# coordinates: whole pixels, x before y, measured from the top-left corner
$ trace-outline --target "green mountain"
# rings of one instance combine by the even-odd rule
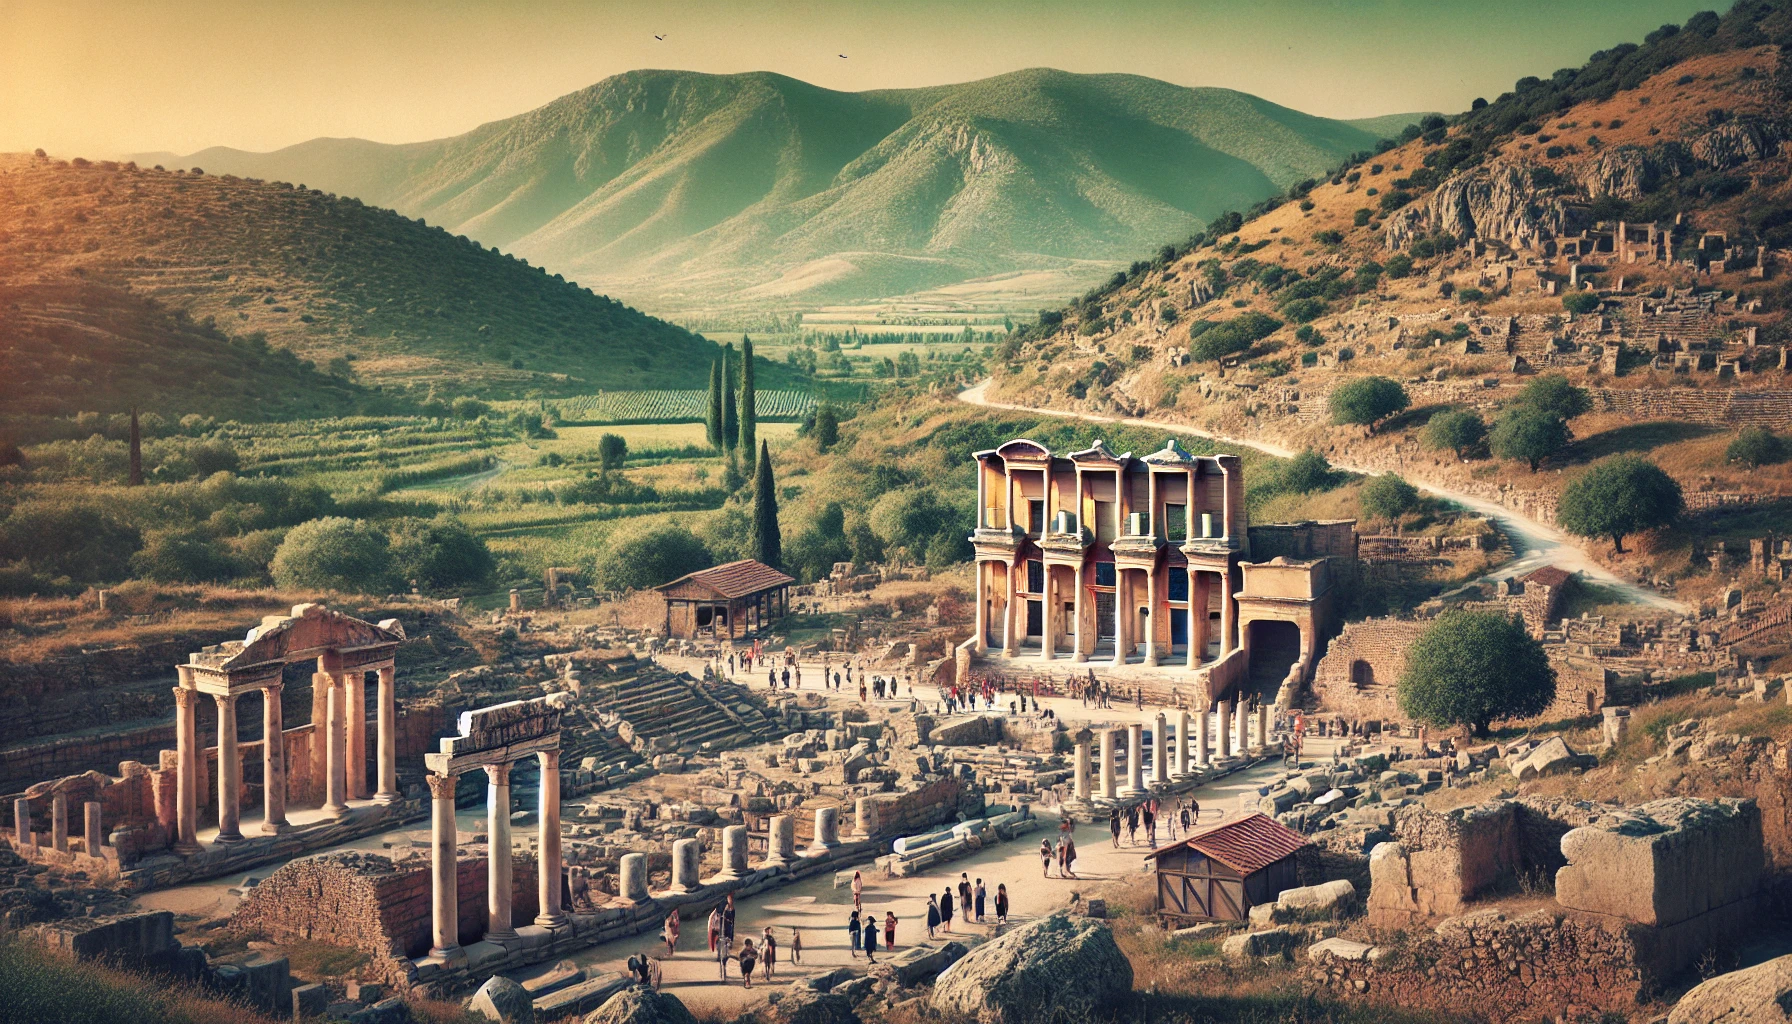
[[[1223,211],[1244,208],[1375,144],[1382,133],[1355,124],[1314,117],[1230,90],[1186,88],[1131,75],[1078,75],[1039,68],[960,85],[860,93],[835,92],[767,72],[724,76],[649,70],[621,74],[524,114],[447,139],[397,146],[350,139],[318,139],[266,154],[211,148],[178,161],[214,172],[301,183],[421,217],[599,288],[665,309],[786,296],[840,299],[890,295],[992,273],[1079,260],[1121,260],[1187,235]]]

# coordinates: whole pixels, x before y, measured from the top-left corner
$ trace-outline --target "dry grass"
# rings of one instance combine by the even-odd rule
[[[162,986],[145,976],[116,968],[84,962],[19,941],[0,939],[0,1024],[233,1024],[272,1024],[275,1019],[243,1006],[212,999],[187,986]]]

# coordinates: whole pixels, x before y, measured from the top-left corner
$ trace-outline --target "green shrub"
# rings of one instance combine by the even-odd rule
[[[1371,478],[1363,487],[1359,496],[1359,503],[1364,513],[1372,519],[1395,520],[1419,505],[1419,493],[1415,487],[1396,474],[1388,473]]]
[[[274,556],[270,569],[276,584],[285,589],[302,590],[327,590],[351,593],[383,594],[390,591],[396,581],[392,554],[387,536],[371,523],[339,517],[326,517],[301,524],[290,531]]]
[[[1375,425],[1384,418],[1407,408],[1409,400],[1402,386],[1389,378],[1378,376],[1368,376],[1353,379],[1335,389],[1329,399],[1333,422],[1337,424],[1365,425],[1373,434]]]
[[[34,498],[20,502],[0,524],[0,562],[23,562],[34,573],[47,577],[66,577],[77,583],[104,583],[126,579],[130,570],[130,559],[142,544],[138,529],[96,502],[57,498]]]
[[[1282,466],[1273,489],[1285,493],[1307,494],[1330,489],[1337,484],[1335,475],[1325,457],[1313,449],[1306,449],[1292,457]]]
[[[1191,349],[1191,356],[1198,361],[1213,361],[1244,351],[1282,326],[1282,321],[1262,313],[1249,311],[1233,319],[1201,328],[1198,334],[1191,326],[1191,336],[1197,339]]]
[[[1728,445],[1725,452],[1725,462],[1752,468],[1778,463],[1785,459],[1785,446],[1783,440],[1765,427],[1745,427]]]
[[[1453,410],[1434,415],[1427,423],[1422,435],[1425,445],[1435,450],[1451,450],[1460,458],[1485,439],[1487,428],[1481,416],[1473,410]]]
[[[601,587],[611,590],[645,589],[667,583],[684,575],[715,565],[715,557],[704,543],[683,526],[663,521],[649,521],[620,527],[608,540],[596,564],[593,576]]]
[[[1601,305],[1601,300],[1598,295],[1590,291],[1572,291],[1563,296],[1562,301],[1564,308],[1573,313],[1582,315],[1591,313],[1599,309]]]
[[[1527,462],[1532,472],[1536,471],[1541,461],[1566,446],[1570,437],[1564,420],[1557,414],[1524,405],[1517,405],[1504,412],[1489,434],[1489,445],[1493,454],[1501,458]]]
[[[131,557],[133,572],[140,577],[162,583],[191,584],[227,581],[241,575],[237,561],[231,557],[227,550],[200,531],[189,528],[151,532],[143,548]]]
[[[626,440],[618,434],[605,433],[600,436],[598,447],[601,468],[607,471],[621,469],[626,461],[628,448]]]
[[[484,541],[453,516],[443,515],[432,521],[406,520],[399,523],[393,534],[392,552],[396,569],[402,578],[425,588],[439,589],[481,586],[488,582],[495,568],[495,560]]]

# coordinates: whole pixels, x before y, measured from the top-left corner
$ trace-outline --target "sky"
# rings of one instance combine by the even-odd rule
[[[1235,88],[1313,114],[1342,118],[1422,111],[1459,112],[1478,96],[1495,97],[1522,76],[1578,65],[1590,54],[1712,6],[1711,0],[1015,0],[805,2],[461,0],[326,0],[200,3],[193,0],[0,0],[0,152],[44,148],[56,156],[101,158],[148,152],[188,153],[214,144],[265,151],[323,135],[402,143],[447,136],[514,115],[628,69],[665,68],[721,73],[769,70],[842,91],[965,82],[1027,67],[1141,74],[1184,85]]]

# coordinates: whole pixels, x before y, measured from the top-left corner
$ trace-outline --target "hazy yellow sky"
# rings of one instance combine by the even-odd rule
[[[1465,108],[1476,95],[1496,96],[1519,77],[1579,64],[1591,53],[1711,6],[1710,0],[1507,0],[1467,3],[1450,0],[1066,0],[923,2],[547,2],[338,2],[202,3],[180,0],[0,0],[0,152],[43,147],[58,155],[100,157],[147,151],[189,152],[215,144],[263,151],[319,136],[355,136],[396,143],[445,136],[526,110],[613,74],[646,66],[725,73],[768,69],[834,89],[855,90],[966,81],[1035,65],[1080,72],[1131,72],[1180,83],[1237,88],[1310,113],[1339,117]]]

